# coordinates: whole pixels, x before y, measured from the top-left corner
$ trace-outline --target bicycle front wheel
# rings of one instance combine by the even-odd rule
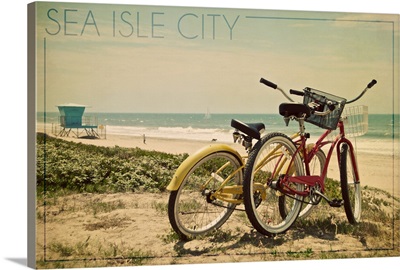
[[[170,193],[168,208],[169,219],[172,227],[182,240],[205,234],[222,226],[234,211],[236,204],[222,198],[214,195],[224,180],[229,178],[224,186],[227,187],[241,184],[243,177],[241,163],[236,156],[228,152],[214,152],[200,159],[188,172],[178,189]],[[231,199],[237,199],[239,195],[232,194],[226,195]]]
[[[270,184],[280,185],[279,181],[285,176],[292,175],[300,176],[304,174],[302,162],[300,155],[296,152],[296,148],[292,140],[285,135],[280,133],[273,133],[265,136],[256,144],[250,153],[248,161],[245,167],[245,173],[243,187],[244,202],[247,215],[250,221],[256,230],[262,234],[272,236],[287,231],[295,221],[298,216],[301,209],[303,198],[299,195],[294,194],[286,195],[277,190],[277,188],[269,188]],[[302,192],[305,184],[291,183],[280,183],[295,192]],[[285,208],[285,215],[281,216],[279,202],[284,196]]]
[[[354,169],[356,165],[352,163],[350,147],[345,143],[341,146],[340,161],[340,175],[342,196],[345,210],[348,221],[352,224],[357,224],[361,219],[361,191],[360,182],[356,178]]]

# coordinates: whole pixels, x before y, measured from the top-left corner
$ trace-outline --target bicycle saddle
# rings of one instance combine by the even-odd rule
[[[236,129],[255,139],[260,140],[261,136],[260,133],[265,130],[265,125],[262,123],[244,123],[238,120],[234,119],[232,119],[231,122],[231,126]]]
[[[307,105],[300,103],[281,103],[279,107],[279,114],[285,117],[290,117],[292,116],[297,117],[299,118],[304,116],[304,114],[306,118],[310,116],[311,115],[311,111],[309,107]]]

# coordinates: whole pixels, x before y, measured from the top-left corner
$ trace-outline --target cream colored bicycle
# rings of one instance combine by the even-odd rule
[[[243,203],[243,184],[244,166],[248,156],[242,156],[235,150],[231,147],[225,144],[215,144],[204,147],[190,156],[179,166],[167,188],[171,192],[169,197],[168,210],[169,219],[172,227],[182,240],[202,235],[219,228],[226,222],[238,205]],[[244,123],[238,120],[232,119],[231,126],[236,129],[233,133],[234,142],[242,143],[248,153],[251,149],[253,139],[260,140],[262,131],[266,128],[263,123]]]

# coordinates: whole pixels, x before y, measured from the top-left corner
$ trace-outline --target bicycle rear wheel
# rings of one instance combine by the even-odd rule
[[[243,176],[241,167],[241,163],[236,156],[228,152],[215,152],[202,158],[190,169],[179,187],[176,191],[172,191],[169,198],[168,211],[169,219],[172,227],[182,240],[205,234],[222,226],[234,211],[236,204],[227,202],[223,200],[213,197],[213,192],[219,188],[223,180],[230,176],[231,178],[225,186],[238,185],[242,183]],[[240,195],[232,195],[232,198],[236,198]]]
[[[273,133],[265,136],[256,144],[250,153],[249,158],[245,167],[245,174],[243,186],[244,203],[247,216],[254,227],[260,233],[271,236],[277,234],[287,231],[295,221],[301,209],[303,197],[296,195],[287,196],[274,188],[270,188],[268,184],[272,182],[276,183],[281,176],[288,175],[295,175],[300,176],[304,174],[302,161],[299,154],[295,154],[296,148],[292,140],[285,135],[280,133]],[[304,191],[304,184],[288,183],[291,189],[298,191]],[[280,212],[279,201],[284,196],[286,216],[282,216]]]
[[[340,160],[340,173],[341,187],[342,197],[344,202],[344,206],[346,214],[348,221],[352,224],[357,224],[361,219],[361,192],[360,181],[356,182],[354,170],[354,165],[351,159],[351,155],[350,148],[345,142],[341,147]]]

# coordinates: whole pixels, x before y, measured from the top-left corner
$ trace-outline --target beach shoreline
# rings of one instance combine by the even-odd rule
[[[357,141],[357,157],[362,185],[378,188],[387,191],[392,195],[398,197],[400,196],[399,181],[399,158],[398,143],[385,142],[370,141],[363,139]],[[71,135],[67,137],[58,137],[61,139],[78,143],[107,147],[120,147],[133,148],[137,147],[144,150],[163,152],[173,154],[192,154],[201,149],[210,145],[223,143],[228,145],[242,155],[247,155],[244,147],[237,143],[232,143],[221,142],[210,139],[209,141],[202,140],[182,139],[162,138],[146,136],[107,134],[106,138],[96,139],[85,138],[85,137],[78,138]],[[328,171],[328,177],[339,179],[339,169],[336,162],[337,157],[333,154]],[[51,124],[45,125],[37,122],[36,128],[36,132],[42,132],[55,137],[56,135],[51,133]],[[377,143],[381,144],[379,152],[374,152]],[[324,149],[326,154],[328,149]]]

